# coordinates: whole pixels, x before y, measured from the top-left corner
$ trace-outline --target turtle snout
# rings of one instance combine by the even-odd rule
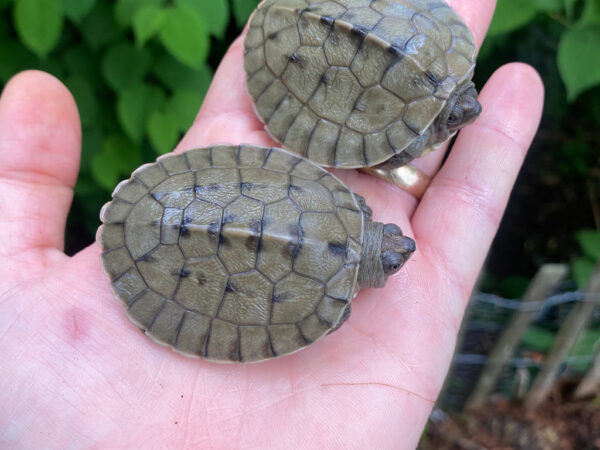
[[[400,248],[400,252],[403,253],[405,260],[409,258],[416,250],[416,245],[415,241],[411,238],[406,236],[402,236],[402,239],[398,244]]]

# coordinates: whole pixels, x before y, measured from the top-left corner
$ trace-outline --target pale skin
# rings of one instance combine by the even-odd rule
[[[63,253],[65,223],[79,166],[81,134],[76,105],[66,88],[50,75],[32,71],[19,74],[7,84],[0,100],[0,422],[0,444],[27,447],[224,447],[413,448],[417,443],[447,373],[465,306],[507,203],[509,193],[537,127],[542,110],[543,88],[538,75],[528,66],[513,64],[500,68],[481,91],[482,114],[475,123],[461,131],[449,157],[440,170],[441,150],[413,162],[435,178],[420,202],[392,185],[355,171],[336,171],[350,187],[367,199],[376,220],[400,225],[405,234],[416,239],[417,251],[399,273],[389,279],[384,289],[364,289],[354,301],[352,315],[340,330],[295,355],[253,365],[221,365],[181,356],[152,342],[127,320],[121,304],[112,295],[108,278],[102,273],[99,247],[94,244],[71,258]],[[252,111],[244,86],[241,41],[236,41],[224,59],[197,119],[176,150],[227,142],[272,145]],[[480,45],[493,12],[494,0],[455,0],[450,2],[465,20]]]

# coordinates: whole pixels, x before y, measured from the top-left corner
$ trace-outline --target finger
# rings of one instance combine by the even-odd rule
[[[511,64],[501,68],[489,79],[480,96],[484,108],[480,119],[460,134],[447,161],[433,181],[413,217],[412,224],[422,254],[436,261],[436,269],[455,284],[460,282],[463,298],[467,298],[479,272],[501,219],[516,177],[539,124],[543,103],[543,85],[538,75],[531,67],[521,64]]]
[[[0,255],[7,255],[31,249],[55,248],[62,250],[64,245],[64,231],[67,214],[71,203],[79,165],[81,134],[77,108],[69,91],[55,78],[43,72],[29,71],[17,75],[8,82],[0,99]]]
[[[496,5],[496,0],[481,0],[474,2],[471,0],[447,0],[448,4],[457,12],[471,31],[473,35],[476,47],[480,49],[490,24]]]

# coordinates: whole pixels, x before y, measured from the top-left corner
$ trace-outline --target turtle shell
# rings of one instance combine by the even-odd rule
[[[438,0],[265,0],[252,16],[245,42],[245,65],[248,91],[254,100],[256,112],[270,135],[288,149],[322,165],[349,168],[377,165],[406,150],[415,158],[424,150],[423,146],[408,147],[432,124],[454,92],[471,79],[474,71],[476,50],[471,32],[456,13],[445,2]]]
[[[321,338],[337,325],[354,294],[363,240],[364,217],[356,197],[335,177],[316,165],[284,150],[243,145],[205,148],[162,157],[155,163],[142,166],[115,189],[112,201],[103,207],[98,238],[105,270],[111,278],[113,290],[126,307],[129,318],[153,340],[183,353],[220,361],[258,361],[294,352]]]

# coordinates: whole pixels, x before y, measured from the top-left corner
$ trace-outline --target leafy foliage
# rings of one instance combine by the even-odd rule
[[[81,243],[75,243],[71,251],[89,243],[98,224],[98,211],[116,184],[142,162],[155,159],[156,155],[171,151],[192,123],[210,83],[214,69],[208,60],[218,62],[224,49],[240,30],[257,4],[258,0],[115,0],[0,0],[0,86],[19,71],[33,68],[49,71],[67,85],[76,99],[83,125],[83,154],[73,209],[69,219],[70,235],[81,236],[73,230],[85,223],[89,234]],[[217,48],[216,53],[210,53],[213,46]]]
[[[583,253],[583,256],[574,260],[571,267],[572,267],[573,276],[577,284],[580,289],[585,289],[587,283],[590,278],[596,264],[600,263],[600,231],[594,230],[581,230],[576,234],[576,238],[580,246]]]
[[[600,0],[586,0],[579,2],[572,0],[500,0],[490,27],[489,36],[493,37],[514,31],[533,22],[541,14],[546,14],[566,26],[561,34],[557,56],[557,60],[561,76],[566,86],[569,100],[573,101],[580,94],[589,88],[600,85],[600,53],[598,47],[600,40]],[[581,12],[576,18],[575,10],[578,5]]]

